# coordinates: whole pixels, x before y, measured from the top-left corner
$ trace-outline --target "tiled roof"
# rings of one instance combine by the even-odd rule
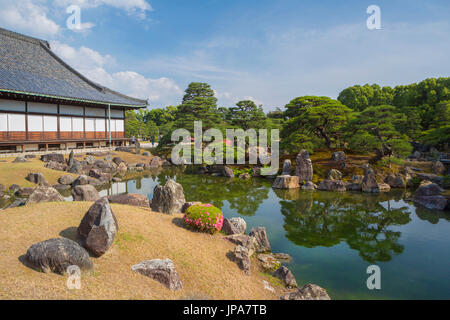
[[[34,95],[60,99],[82,101],[132,107],[143,107],[147,105],[148,101],[129,97],[104,87],[89,80],[69,66],[52,52],[48,42],[16,33],[0,28],[0,91]]]

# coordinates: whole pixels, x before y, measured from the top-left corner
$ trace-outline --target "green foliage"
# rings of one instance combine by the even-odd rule
[[[423,135],[420,140],[422,143],[430,146],[439,147],[437,148],[447,149],[449,145],[450,139],[450,125],[447,125],[437,129],[432,129],[427,131],[423,133]]]
[[[450,187],[450,175],[447,175],[443,177],[443,186],[445,189],[449,189]]]
[[[401,114],[395,113],[395,107],[387,105],[369,107],[357,114],[356,118],[349,123],[346,130],[350,149],[362,152],[369,152],[376,151],[380,159],[384,156],[394,154],[399,157],[407,157],[410,153],[412,148],[406,136],[397,131],[396,127],[407,121],[405,115]]]
[[[257,106],[253,101],[247,100],[239,101],[236,105],[236,107],[231,107],[226,115],[226,119],[232,126],[246,130],[250,128],[257,129],[264,128],[266,123],[266,116],[263,111],[262,106]]]
[[[188,208],[184,217],[185,224],[203,232],[214,233],[219,231],[222,229],[223,221],[223,215],[220,209],[210,204],[200,204],[198,205],[194,205]]]
[[[387,157],[380,160],[378,164],[385,167],[389,167],[390,165],[391,164],[402,165],[404,164],[404,160],[394,157]]]
[[[377,84],[369,85],[367,84],[363,86],[357,85],[345,89],[339,94],[338,99],[341,103],[354,110],[361,111],[370,106],[376,106],[381,105],[392,104],[394,96],[394,90],[390,87],[381,87]]]
[[[299,97],[291,101],[286,107],[285,115],[288,119],[284,124],[281,134],[281,138],[292,144],[305,143],[310,143],[313,136],[321,140],[329,149],[334,144],[338,143],[341,138],[342,128],[347,123],[352,111],[347,107],[338,101],[327,97],[306,96],[304,97]]]

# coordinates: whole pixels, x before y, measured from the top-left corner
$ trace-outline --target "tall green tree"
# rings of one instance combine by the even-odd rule
[[[214,92],[208,84],[204,83],[191,83],[186,90],[184,95],[182,104],[177,109],[175,116],[175,128],[184,128],[193,133],[194,127],[194,121],[202,121],[202,127],[204,131],[210,128],[217,127],[221,122],[221,118],[217,108],[217,100],[214,95]]]
[[[357,85],[345,89],[339,94],[338,99],[341,103],[345,105],[354,110],[361,111],[370,106],[375,106],[382,105],[391,104],[394,97],[394,89],[388,86],[384,87],[380,87],[379,85],[375,84],[371,85],[367,84],[363,86]]]
[[[250,128],[257,129],[264,128],[266,124],[266,116],[261,106],[257,106],[253,101],[249,100],[244,100],[238,102],[235,107],[230,107],[228,117],[225,119],[228,120],[232,126],[246,130]]]
[[[347,128],[347,135],[349,143],[349,147],[354,150],[360,152],[375,152],[376,156],[371,159],[373,163],[383,158],[381,157],[395,155],[401,157],[405,157],[409,155],[412,150],[411,146],[406,135],[402,135],[397,128],[403,126],[407,119],[405,115],[397,113],[395,106],[383,105],[379,106],[368,107],[358,114],[354,120],[350,121]]]
[[[352,110],[347,107],[340,102],[336,100],[327,97],[307,96],[303,96],[292,100],[286,107],[285,115],[288,119],[285,123],[281,133],[281,139],[294,140],[298,137],[304,138],[312,135],[323,141],[326,147],[330,148],[341,139],[343,126],[346,125],[349,118],[351,116]]]

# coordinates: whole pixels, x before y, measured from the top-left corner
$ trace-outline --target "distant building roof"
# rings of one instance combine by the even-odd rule
[[[68,101],[86,102],[100,104],[108,104],[126,107],[138,108],[147,106],[148,101],[130,97],[109,89],[91,81],[68,65],[51,51],[49,43],[46,41],[30,37],[0,28],[0,92],[7,92],[48,98],[61,99]]]

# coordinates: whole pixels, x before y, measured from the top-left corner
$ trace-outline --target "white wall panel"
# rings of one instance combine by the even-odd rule
[[[116,120],[112,119],[111,120],[111,132],[115,132],[116,130]],[[107,119],[107,130],[109,133],[109,122]]]
[[[25,112],[25,102],[21,101],[10,100],[0,99],[0,110],[11,111],[16,111]]]
[[[25,115],[23,114],[8,114],[8,123],[9,131],[25,131]]]
[[[72,118],[72,122],[73,126],[72,127],[74,132],[83,132],[84,130],[83,122],[83,118],[78,118],[74,117]]]
[[[57,112],[57,105],[44,103],[28,102],[28,112],[45,113],[49,113],[56,114]]]
[[[0,131],[6,132],[7,130],[8,132],[8,125],[7,114],[3,113],[0,113]]]
[[[85,131],[88,132],[94,132],[95,130],[95,119],[87,118],[85,120]]]
[[[123,119],[124,117],[123,110],[111,109],[111,117],[117,118],[121,118]]]
[[[70,117],[60,117],[60,131],[63,132],[68,132],[72,131],[72,118]]]
[[[96,132],[105,132],[105,120],[103,119],[98,119],[94,120],[96,121],[96,127],[95,125]]]
[[[86,116],[98,116],[105,117],[105,109],[103,108],[91,108],[87,107],[86,110]]]
[[[60,114],[71,115],[83,115],[83,107],[81,106],[76,106],[60,105]]]
[[[57,132],[57,125],[58,127],[57,120],[58,120],[56,116],[44,116],[44,131],[49,132]]]
[[[43,132],[43,118],[42,116],[34,115],[28,115],[28,131],[33,132]]]
[[[119,132],[124,132],[124,120],[115,120],[116,124],[116,131]]]

